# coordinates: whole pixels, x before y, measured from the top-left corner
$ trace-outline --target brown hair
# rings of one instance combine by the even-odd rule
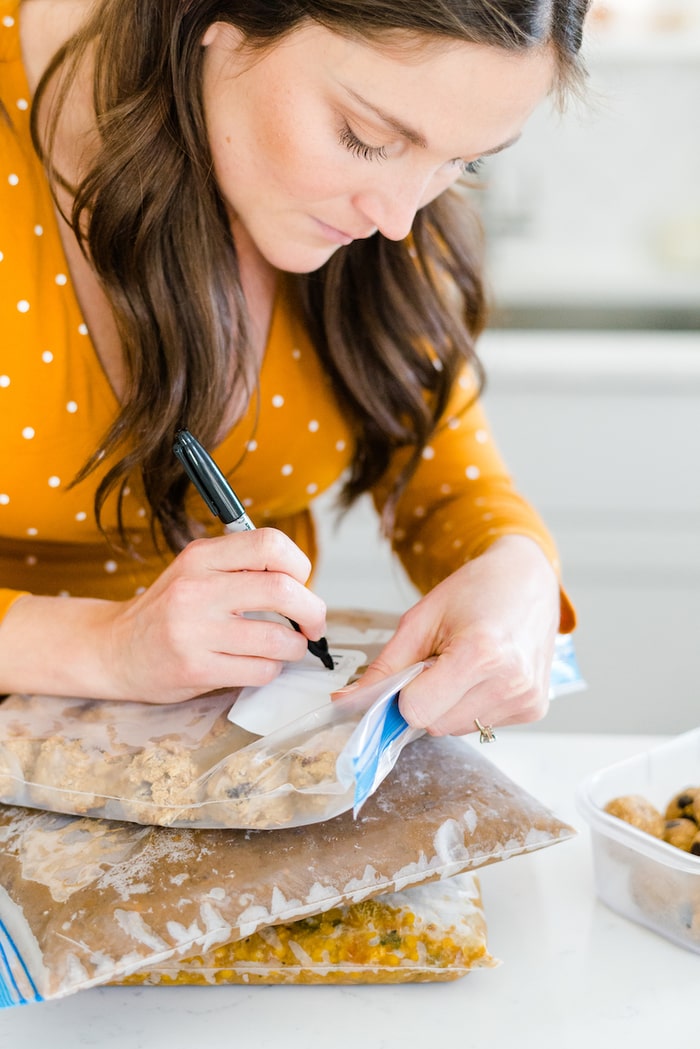
[[[141,471],[152,515],[173,550],[191,538],[183,503],[187,482],[171,451],[176,430],[187,425],[205,445],[213,444],[233,390],[243,384],[248,398],[254,396],[257,377],[249,349],[246,309],[230,225],[213,175],[201,98],[202,36],[212,22],[227,21],[242,31],[253,49],[269,46],[310,19],[331,30],[374,42],[393,34],[450,38],[519,51],[548,44],[556,54],[560,93],[576,85],[583,75],[578,57],[587,0],[189,0],[99,0],[84,27],[55,55],[36,92],[32,118],[34,140],[55,185],[70,189],[73,203],[69,221],[110,300],[123,349],[129,383],[120,414],[78,477],[91,473],[107,454],[118,452],[118,461],[99,483],[95,508],[98,521],[110,490],[122,492],[132,471]],[[289,277],[315,345],[332,378],[336,395],[352,420],[357,448],[341,502],[346,506],[382,476],[396,447],[412,449],[385,515],[385,528],[390,529],[394,507],[445,407],[454,379],[468,361],[483,382],[473,343],[485,324],[486,306],[481,274],[481,235],[474,213],[450,190],[417,213],[410,239],[394,243],[378,235],[339,249],[317,273]],[[94,100],[100,147],[77,187],[68,187],[51,162],[57,126],[78,66],[94,49]],[[38,133],[38,116],[50,82],[56,87],[45,137]]]

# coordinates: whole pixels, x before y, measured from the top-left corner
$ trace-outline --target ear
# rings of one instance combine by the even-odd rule
[[[211,24],[204,33],[201,43],[201,47],[210,47],[215,41],[220,43],[225,42],[230,49],[234,50],[240,46],[244,39],[243,34],[234,26],[228,22],[220,21]]]
[[[210,46],[216,38],[220,29],[220,23],[212,23],[206,31],[202,39],[201,46],[206,47]]]

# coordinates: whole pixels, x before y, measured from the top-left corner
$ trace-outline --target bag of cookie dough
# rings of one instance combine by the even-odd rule
[[[390,678],[331,703],[330,694],[316,697],[302,685],[301,698],[315,709],[261,737],[232,722],[237,707],[236,692],[223,692],[168,706],[37,696],[9,696],[0,706],[0,802],[59,812],[162,826],[243,829],[273,829],[318,823],[353,808],[356,813],[394,765],[403,747],[423,733],[409,728],[397,709],[400,688],[422,670],[420,663]],[[321,665],[308,671],[310,676],[327,674]],[[265,712],[267,696],[256,697]],[[283,683],[276,681],[274,688],[283,692]]]
[[[252,935],[183,960],[172,958],[114,982],[122,985],[147,986],[258,984],[342,984],[442,982],[458,979],[477,968],[498,966],[487,947],[487,931],[478,878],[468,873],[355,903],[348,903],[286,925],[267,927]]]
[[[454,738],[425,736],[413,742],[355,820],[350,812],[314,826],[262,831],[170,829],[63,815],[15,807],[0,807],[0,1003],[8,1005],[58,998],[181,959],[191,959],[269,928],[328,912],[336,908],[466,872],[565,840],[576,832],[497,769],[476,746]]]
[[[312,656],[286,667],[277,679],[263,688],[225,691],[168,706],[40,696],[10,696],[0,704],[0,801],[9,804],[158,826],[245,829],[273,829],[305,825],[331,818],[352,808],[355,815],[396,762],[403,748],[423,733],[409,727],[399,712],[399,690],[424,668],[420,662],[379,683],[332,702],[330,694],[359,675],[391,636],[396,618],[388,614],[345,611],[328,615],[328,637],[335,665],[331,672]],[[581,677],[568,660],[567,690]]]

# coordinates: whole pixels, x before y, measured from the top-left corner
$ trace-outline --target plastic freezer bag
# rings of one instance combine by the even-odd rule
[[[324,688],[328,673],[313,659],[309,668],[296,667],[284,686],[284,674],[250,701],[249,690],[230,690],[169,706],[17,695],[0,702],[0,801],[59,812],[164,826],[267,829],[305,825],[330,818],[352,808],[356,814],[398,759],[402,748],[423,733],[408,726],[399,711],[399,690],[423,668],[420,662],[384,681],[333,703]],[[341,658],[353,656],[357,672],[379,652],[392,633],[396,616],[345,610],[329,614],[329,638]],[[583,687],[571,642],[559,639],[552,672],[552,694]],[[284,722],[285,712],[309,710],[296,720]],[[260,739],[264,723],[282,726]],[[269,715],[277,702],[276,720]]]
[[[237,692],[224,692],[168,706],[37,696],[9,696],[0,706],[0,801],[58,812],[163,826],[194,826],[204,828],[268,829],[306,825],[333,817],[353,807],[356,813],[395,763],[403,746],[421,734],[409,727],[398,712],[399,689],[421,671],[423,664],[417,664],[384,681],[324,705],[264,737],[253,736],[228,719]],[[371,718],[371,731],[362,731],[366,718]]]
[[[314,916],[276,927],[267,927],[251,936],[184,960],[171,959],[116,982],[129,985],[316,984],[436,982],[454,980],[479,967],[493,967],[498,964],[487,949],[487,929],[477,876],[468,873],[357,903],[344,904]]]
[[[570,838],[575,831],[496,768],[477,747],[458,739],[423,736],[404,751],[401,758],[355,820],[350,812],[314,826],[272,831],[178,830],[68,816],[12,807],[0,808],[0,930],[2,934],[0,993],[5,1005],[60,997],[175,959],[192,957],[262,930],[380,895],[459,874]]]

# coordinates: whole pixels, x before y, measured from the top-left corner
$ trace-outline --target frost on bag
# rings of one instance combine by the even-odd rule
[[[467,872],[569,839],[575,831],[493,765],[479,747],[454,738],[436,738],[425,735],[410,745],[376,792],[367,801],[356,820],[349,811],[325,823],[276,831],[199,830],[152,827],[0,806],[0,1004],[10,1005],[59,997],[211,951],[265,929],[326,912],[330,909]]]
[[[393,739],[390,753],[380,731],[364,740],[355,733],[364,716],[377,705],[383,708],[372,716],[380,721],[392,712],[386,702],[395,700],[401,687],[421,670],[422,664],[314,711],[260,739],[227,720],[236,692],[221,693],[170,706],[69,699],[46,696],[11,696],[0,705],[0,801],[58,812],[157,825],[266,829],[304,825],[332,818],[364,801],[391,769],[403,745],[417,736],[403,723],[403,743]],[[366,764],[373,759],[372,747],[381,748],[371,778],[367,778]]]

